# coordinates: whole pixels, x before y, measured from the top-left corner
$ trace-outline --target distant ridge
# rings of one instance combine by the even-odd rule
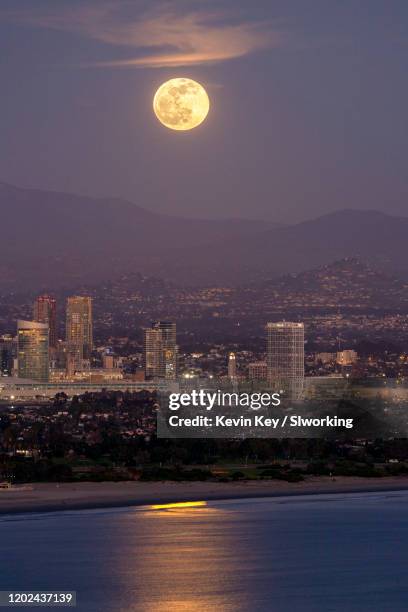
[[[37,289],[44,287],[71,287],[79,283],[113,279],[122,274],[137,272],[159,276],[187,284],[231,284],[272,278],[313,268],[347,257],[356,257],[403,277],[408,276],[407,240],[408,232],[408,217],[396,217],[377,211],[342,210],[291,226],[279,226],[259,221],[234,219],[216,220],[187,219],[157,214],[120,198],[93,198],[64,193],[19,188],[0,182],[0,288]]]
[[[0,286],[34,287],[57,284],[68,286],[84,281],[112,278],[126,272],[160,269],[162,260],[170,250],[210,245],[223,239],[236,239],[261,230],[265,225],[264,221],[235,219],[215,220],[185,219],[151,212],[131,202],[118,198],[94,198],[59,192],[19,188],[5,183],[0,183]]]
[[[395,217],[379,211],[341,210],[305,222],[279,228],[266,229],[250,236],[244,241],[238,243],[234,240],[226,239],[206,253],[200,247],[189,253],[185,251],[171,260],[172,274],[183,275],[183,260],[195,265],[197,278],[209,281],[211,270],[215,270],[216,262],[223,262],[222,270],[218,267],[217,276],[235,283],[274,278],[286,273],[295,273],[316,268],[331,262],[349,257],[355,257],[372,264],[378,268],[404,278],[408,277],[408,250],[407,245],[408,217]]]

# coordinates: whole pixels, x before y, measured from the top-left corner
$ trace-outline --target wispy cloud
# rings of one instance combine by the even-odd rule
[[[261,49],[280,45],[283,40],[283,34],[274,28],[271,23],[239,21],[235,15],[232,21],[228,12],[213,12],[206,11],[192,1],[167,3],[158,2],[150,3],[104,0],[99,0],[95,3],[84,3],[80,6],[65,6],[55,4],[51,11],[19,10],[7,13],[6,18],[34,26],[71,32],[109,44],[116,47],[130,47],[129,58],[111,60],[95,63],[102,66],[149,67],[182,66],[224,61],[244,56]]]

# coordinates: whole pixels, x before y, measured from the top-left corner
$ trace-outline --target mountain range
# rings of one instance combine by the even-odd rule
[[[220,220],[190,219],[154,213],[125,200],[112,198],[93,198],[64,193],[19,188],[0,182],[0,288],[36,289],[69,287],[84,282],[112,279],[125,273],[134,272],[159,276],[189,285],[200,284],[235,284],[272,278],[288,273],[296,273],[347,257],[357,257],[403,278],[408,277],[407,241],[408,231],[408,217],[396,217],[377,211],[343,210],[301,223],[284,226],[257,220],[230,219]]]

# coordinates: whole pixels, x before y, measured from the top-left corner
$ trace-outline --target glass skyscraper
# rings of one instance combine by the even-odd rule
[[[49,346],[56,349],[57,343],[57,331],[56,308],[56,299],[48,295],[41,295],[35,299],[33,317],[35,321],[48,324],[49,328]]]
[[[19,320],[17,325],[18,369],[18,377],[23,378],[47,382],[49,377],[49,329],[47,324],[31,321]]]
[[[93,345],[93,326],[92,303],[92,298],[85,296],[73,296],[68,298],[67,302],[66,319],[66,337],[68,356],[70,362],[73,369],[80,370],[84,367],[84,360],[90,361]]]
[[[146,378],[161,378],[173,380],[177,377],[177,354],[176,331],[176,323],[168,321],[159,321],[151,324],[151,328],[144,329],[144,366]]]
[[[304,382],[304,324],[291,322],[279,322],[277,323],[267,323],[267,373],[269,385],[277,392],[283,392],[283,396],[293,399],[299,399],[302,397]]]
[[[2,375],[11,376],[13,368],[13,363],[16,356],[16,343],[14,338],[10,335],[5,335],[0,336],[0,374]]]

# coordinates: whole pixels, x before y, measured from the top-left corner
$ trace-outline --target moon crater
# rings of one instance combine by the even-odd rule
[[[185,78],[174,78],[162,84],[157,91],[154,97],[153,104],[154,111],[157,117],[162,124],[171,129],[178,130],[189,130],[194,128],[203,122],[207,115],[209,110],[209,98],[204,88],[197,82],[191,79]]]

